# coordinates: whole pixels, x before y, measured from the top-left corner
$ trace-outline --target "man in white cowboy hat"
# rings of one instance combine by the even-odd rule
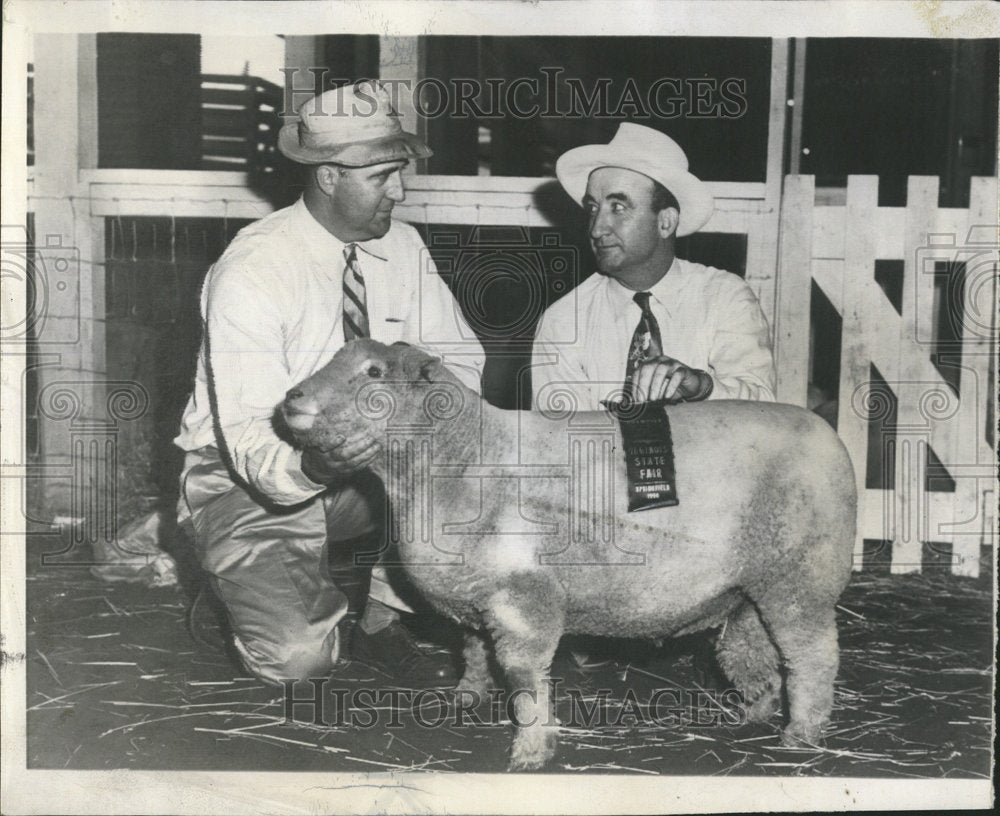
[[[564,188],[588,213],[589,237],[599,271],[547,309],[537,327],[533,350],[532,381],[534,408],[565,410],[569,401],[576,410],[599,410],[627,394],[638,402],[658,400],[697,401],[712,398],[774,400],[775,375],[768,324],[750,287],[735,274],[675,257],[675,238],[695,233],[709,221],[715,206],[707,186],[688,171],[687,155],[671,138],[652,128],[623,122],[610,143],[573,148],[558,159],[555,173]],[[585,669],[601,667],[606,660],[575,652],[576,661]],[[711,662],[700,649],[695,660],[711,677]]]
[[[667,135],[648,127],[624,122],[609,144],[580,146],[565,153],[557,160],[556,174],[563,187],[588,212],[589,236],[599,271],[545,311],[536,331],[532,370],[534,406],[544,409],[550,400],[574,399],[578,410],[598,410],[604,400],[618,401],[626,390],[634,400],[774,399],[775,372],[768,326],[754,293],[738,275],[675,257],[675,238],[695,233],[710,220],[715,204],[706,185],[689,172],[685,152]]]
[[[377,530],[384,515],[382,486],[363,469],[379,451],[380,441],[366,435],[345,439],[327,452],[303,454],[278,437],[271,416],[287,391],[322,367],[348,340],[368,336],[386,343],[405,342],[432,350],[468,385],[479,392],[484,354],[414,228],[391,217],[395,204],[405,200],[401,170],[412,160],[432,155],[417,136],[404,132],[383,88],[366,83],[327,91],[304,103],[296,120],[281,128],[278,148],[309,171],[302,199],[242,229],[207,275],[202,294],[204,335],[194,387],[176,443],[187,452],[181,483],[180,518],[193,529],[197,553],[230,617],[236,649],[249,672],[271,682],[327,676],[339,656],[338,624],[347,612],[347,599],[329,578],[326,561],[328,540],[342,542]],[[414,686],[441,686],[455,681],[448,658],[426,654],[412,641],[396,610],[409,610],[376,566],[365,610],[352,638],[351,655]]]

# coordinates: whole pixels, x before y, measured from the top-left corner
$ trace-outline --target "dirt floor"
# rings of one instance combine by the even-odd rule
[[[243,674],[228,654],[220,615],[207,595],[191,609],[201,585],[188,574],[183,589],[148,589],[126,584],[104,584],[82,567],[40,567],[39,552],[28,549],[28,764],[30,768],[227,770],[372,771],[391,769],[497,772],[505,768],[512,730],[502,705],[461,712],[452,697],[435,693],[392,699],[390,680],[356,664],[343,664],[325,686],[321,725],[310,706],[296,708],[297,721],[286,720],[282,692]],[[594,659],[605,652],[618,662],[583,672],[567,643],[557,656],[553,674],[562,680],[558,691],[561,744],[551,772],[988,778],[991,770],[992,614],[991,579],[958,579],[941,572],[920,576],[856,573],[839,606],[842,655],[833,722],[824,748],[791,749],[780,746],[777,719],[769,725],[742,725],[735,696],[715,687],[702,637],[682,638],[655,649],[619,644],[576,644]],[[357,597],[361,584],[347,565],[339,564],[339,580]],[[436,646],[446,649],[455,633],[450,631]],[[313,693],[309,685],[297,689],[298,697]]]

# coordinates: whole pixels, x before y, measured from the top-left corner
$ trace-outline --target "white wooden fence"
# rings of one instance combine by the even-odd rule
[[[891,541],[892,572],[920,571],[923,543],[946,542],[952,545],[952,572],[978,576],[981,544],[993,541],[995,502],[995,456],[987,434],[995,388],[992,376],[996,343],[997,179],[973,178],[968,209],[938,208],[938,178],[911,177],[906,208],[877,207],[877,176],[850,177],[845,205],[816,207],[813,177],[788,175],[784,182],[774,330],[779,400],[805,405],[808,370],[809,297],[813,280],[842,316],[838,430],[853,459],[859,492],[859,527],[855,562],[860,566],[863,539]],[[948,317],[959,322],[960,347],[942,350],[940,363],[960,369],[960,387],[957,395],[930,360],[938,330],[934,280],[936,264],[964,264],[961,307]],[[882,452],[895,459],[895,490],[865,489],[869,421],[888,407],[869,382],[873,362],[882,373],[896,397],[898,406],[893,436]],[[876,259],[903,260],[902,302],[900,315],[874,278]],[[925,491],[929,445],[955,481],[955,493]]]

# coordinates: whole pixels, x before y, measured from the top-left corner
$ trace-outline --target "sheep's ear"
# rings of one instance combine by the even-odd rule
[[[412,350],[404,353],[401,360],[403,370],[410,379],[415,380],[419,379],[429,383],[435,381],[434,371],[435,367],[441,364],[441,358],[431,355],[422,349],[414,348]]]
[[[428,382],[433,382],[434,380],[432,375],[434,371],[441,363],[441,358],[432,357],[423,361],[419,368],[419,374],[422,379]]]

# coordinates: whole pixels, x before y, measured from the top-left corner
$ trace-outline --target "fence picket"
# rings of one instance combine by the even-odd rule
[[[871,404],[872,396],[869,385],[871,356],[868,337],[873,305],[881,294],[874,280],[873,271],[877,238],[874,215],[877,208],[878,178],[874,176],[850,176],[848,181],[843,254],[844,260],[841,300],[843,310],[838,420],[838,431],[850,455],[855,471],[858,494],[858,517],[864,516],[869,408],[879,407]],[[855,545],[855,569],[860,569],[864,550],[862,532],[859,524]]]
[[[811,263],[815,185],[813,176],[790,175],[785,178],[780,219],[779,268],[794,271],[777,277],[774,333],[777,376],[777,399],[782,402],[805,406],[809,379],[809,309],[812,276],[808,273]]]
[[[934,401],[948,400],[951,396],[935,389],[949,390],[942,382],[938,387],[928,375],[930,347],[911,343],[919,336],[922,326],[931,323],[934,313],[934,271],[920,268],[921,250],[927,246],[929,234],[933,231],[937,211],[938,181],[937,177],[911,177],[908,182],[907,204],[903,232],[903,272],[902,301],[894,352],[897,358],[897,373],[888,381],[897,398],[897,418],[895,432],[895,483],[893,511],[895,517],[891,569],[894,575],[921,571],[923,544],[929,537],[927,497],[924,490],[924,477],[928,461],[932,427],[935,423]]]

